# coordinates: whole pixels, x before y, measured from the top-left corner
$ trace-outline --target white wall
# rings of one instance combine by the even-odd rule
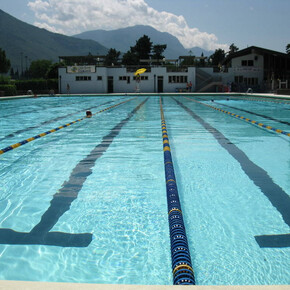
[[[113,77],[113,93],[135,93],[138,85],[140,89],[140,92],[147,93],[153,93],[158,91],[158,77],[163,77],[163,92],[175,92],[177,88],[186,88],[186,83],[169,83],[169,76],[187,76],[188,82],[192,81],[194,92],[195,84],[195,67],[189,67],[187,72],[167,72],[166,67],[152,67],[150,72],[146,72],[141,75],[142,76],[148,77],[148,80],[143,80],[138,84],[133,78],[135,73],[129,72],[128,73],[126,68],[116,68],[96,67],[96,72],[83,72],[67,73],[67,68],[59,68],[60,84],[59,83],[60,93],[67,93],[67,84],[69,84],[71,94],[100,93],[108,93],[108,77]],[[91,80],[76,81],[76,77],[81,77],[83,76],[90,77]],[[119,77],[126,77],[126,80],[120,80]],[[131,78],[128,84],[127,78]],[[97,79],[101,76],[101,80]]]
[[[214,71],[212,67],[204,68],[200,67],[199,69],[205,72],[209,75],[213,77],[220,77],[223,84],[225,85],[229,83],[231,83],[235,81],[235,76],[242,76],[245,78],[258,78],[258,84],[261,84],[263,81],[263,69],[264,71],[263,65],[264,61],[262,55],[253,54],[249,54],[244,56],[238,57],[232,59],[232,65],[228,70],[227,72],[214,72]],[[254,64],[254,66],[242,66],[242,60],[253,60]]]
[[[232,64],[231,73],[233,74],[233,78],[235,76],[242,76],[248,78],[258,78],[258,82],[260,85],[263,81],[264,73],[264,68],[263,63],[264,65],[264,59],[262,55],[260,55],[252,53],[253,54],[250,54],[232,59]],[[251,60],[254,62],[254,66],[242,66],[242,61],[244,60]]]
[[[69,84],[70,88],[70,93],[74,94],[91,93],[102,93],[106,92],[107,89],[104,82],[104,79],[108,79],[106,77],[106,69],[104,68],[98,68],[97,67],[96,72],[91,73],[93,72],[87,73],[89,72],[81,73],[68,73],[66,72],[66,68],[59,68],[59,83],[62,82],[59,85],[60,93],[64,93],[63,94],[67,93],[67,84]],[[88,81],[76,81],[76,76],[90,76],[92,80]],[[97,78],[98,76],[102,76],[102,81],[98,81]]]

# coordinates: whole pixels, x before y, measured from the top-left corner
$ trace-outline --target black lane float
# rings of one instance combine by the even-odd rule
[[[164,161],[168,208],[168,214],[170,235],[171,249],[173,280],[174,285],[195,285],[195,281],[194,272],[192,266],[191,258],[187,240],[186,232],[182,214],[182,212],[178,192],[174,170],[170,148],[169,140],[164,115],[161,98],[160,99],[160,106],[162,129],[164,159]]]

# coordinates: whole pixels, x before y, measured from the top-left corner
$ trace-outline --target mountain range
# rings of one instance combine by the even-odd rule
[[[55,33],[50,32],[44,29],[39,28],[21,21],[15,18],[1,10],[0,11],[0,46],[6,53],[6,57],[11,60],[11,65],[14,69],[25,70],[31,61],[41,59],[46,59],[54,61],[52,62],[57,62],[59,56],[86,55],[90,52],[93,54],[100,54],[102,55],[107,53],[108,49],[97,42],[92,40],[84,40]]]
[[[164,53],[165,57],[169,59],[175,59],[183,55],[189,55],[190,50],[192,55],[200,56],[203,52],[205,56],[209,56],[214,52],[204,50],[200,48],[196,47],[189,49],[185,49],[178,39],[174,36],[168,33],[159,31],[150,26],[140,25],[134,26],[120,29],[107,31],[105,30],[101,30],[87,31],[73,36],[83,39],[88,39],[97,41],[103,45],[108,48],[114,48],[119,51],[123,52],[127,52],[130,48],[130,47],[135,45],[137,40],[144,35],[147,35],[153,43],[153,45],[160,44],[166,44],[167,47]]]
[[[5,50],[7,58],[11,60],[11,66],[19,71],[22,71],[29,67],[31,61],[41,59],[47,59],[57,63],[59,56],[86,55],[90,53],[94,55],[105,55],[109,48],[115,48],[123,53],[128,51],[130,47],[135,45],[137,40],[144,35],[147,35],[154,44],[167,44],[164,54],[166,58],[175,59],[182,55],[189,55],[190,52],[193,55],[200,56],[202,52],[206,57],[214,52],[208,51],[199,48],[185,49],[176,37],[168,33],[161,32],[149,26],[140,25],[109,31],[99,30],[84,32],[80,34],[72,36],[68,36],[47,31],[19,20],[0,9],[0,48]]]

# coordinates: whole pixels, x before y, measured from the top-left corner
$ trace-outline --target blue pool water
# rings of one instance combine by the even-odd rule
[[[165,180],[164,175],[159,97],[152,96],[148,98],[140,96],[130,101],[0,155],[0,280],[46,281],[124,284],[172,284],[171,261]],[[170,142],[175,171],[196,281],[200,285],[275,284],[290,284],[290,244],[279,247],[280,235],[289,235],[290,151],[290,138],[255,126],[183,97],[163,97],[163,106]],[[0,149],[83,117],[87,108],[94,113],[130,98],[106,96],[102,97],[70,97],[6,100],[0,101]],[[285,131],[290,132],[290,105],[285,103],[247,101],[237,98],[221,98],[190,97],[203,103],[244,116]],[[267,235],[276,236],[278,240],[265,247],[254,237]],[[128,115],[145,100],[144,104],[127,119]],[[63,195],[72,202],[69,206],[63,203]],[[48,245],[48,240],[55,245]]]

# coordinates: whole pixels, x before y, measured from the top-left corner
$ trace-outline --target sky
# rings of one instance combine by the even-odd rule
[[[143,24],[149,25],[162,32],[167,32],[177,37],[184,47],[188,49],[197,46],[207,50],[213,50],[221,48],[228,52],[228,46],[234,43],[240,50],[252,45],[282,52],[286,51],[286,46],[290,41],[289,17],[290,13],[290,0],[0,0],[0,9],[25,22],[51,31],[69,35],[74,35],[86,31],[98,29],[110,30]]]

